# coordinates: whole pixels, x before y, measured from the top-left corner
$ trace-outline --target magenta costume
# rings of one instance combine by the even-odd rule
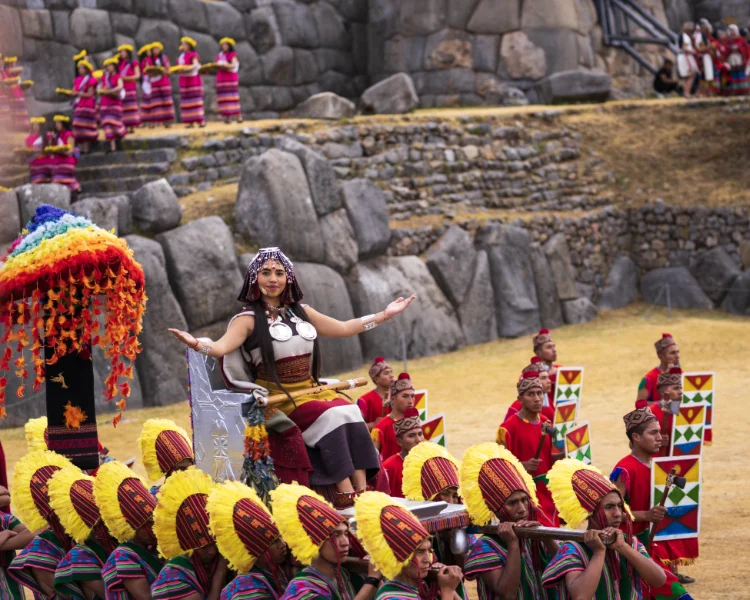
[[[179,64],[184,66],[191,65],[193,70],[186,74],[180,74],[179,78],[181,121],[184,123],[202,123],[205,121],[204,110],[204,99],[202,79],[198,72],[200,66],[194,64],[195,61],[200,62],[199,55],[195,52],[182,52],[178,59]]]
[[[216,77],[216,81],[217,101],[220,113],[222,117],[228,118],[241,115],[241,111],[239,91],[239,61],[233,66],[228,70],[218,70]],[[231,65],[233,60],[237,58],[237,53],[233,51],[226,53],[220,52],[216,59],[217,63]]]
[[[137,81],[124,81],[125,97],[122,103],[122,121],[125,126],[129,128],[134,128],[140,126],[141,122],[141,118],[138,104]],[[138,61],[132,60],[121,60],[118,70],[121,77],[131,77],[135,76],[138,65]]]

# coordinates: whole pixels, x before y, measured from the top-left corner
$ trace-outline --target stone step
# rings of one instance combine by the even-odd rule
[[[78,165],[79,169],[94,167],[125,164],[130,163],[171,163],[177,160],[177,151],[173,148],[154,148],[156,149],[133,150],[120,151],[107,154],[103,152],[95,152],[81,156]]]
[[[147,183],[160,179],[161,175],[143,175],[135,177],[114,179],[97,179],[92,181],[88,181],[82,184],[82,193],[88,196],[100,196],[104,194],[126,193],[135,191]]]
[[[143,164],[137,163],[116,164],[104,166],[89,166],[84,168],[80,168],[80,162],[76,172],[77,179],[81,182],[99,180],[103,181],[115,179],[129,178],[150,175],[165,175],[169,172],[170,166],[170,162],[156,162]]]

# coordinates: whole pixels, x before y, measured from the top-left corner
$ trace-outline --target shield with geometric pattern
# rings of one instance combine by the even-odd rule
[[[670,455],[674,457],[701,455],[703,446],[705,427],[706,405],[681,405],[678,413],[673,419],[673,427],[670,441],[671,445]]]
[[[579,402],[581,397],[584,369],[583,367],[560,367],[557,371],[554,396],[555,404],[559,402]]]
[[[666,515],[663,520],[655,524],[656,530],[654,540],[656,542],[677,539],[697,538],[700,530],[701,502],[701,456],[692,457],[662,457],[652,459],[651,476],[651,505],[654,506],[660,503],[664,492],[667,476],[673,467],[677,476],[686,478],[686,484],[683,490],[674,485],[669,489],[665,503]]]
[[[589,421],[583,421],[568,430],[565,434],[565,446],[566,458],[570,458],[578,460],[586,464],[592,464]]]
[[[426,388],[421,390],[415,390],[414,407],[419,413],[420,420],[423,422],[427,420],[428,410],[428,394]]]
[[[445,415],[441,413],[427,421],[423,422],[422,427],[425,440],[433,442],[444,447],[447,447],[447,443],[445,433]]]
[[[683,373],[683,391],[682,406],[706,404],[706,410],[704,442],[709,444],[712,440],[712,433],[713,413],[716,393],[715,384],[716,377],[714,372],[693,372],[689,373]]]
[[[576,422],[578,406],[578,401],[561,403],[560,401],[556,406],[553,426],[555,430],[555,437],[554,444],[557,452],[562,452],[565,448],[565,436],[568,431],[575,426]]]

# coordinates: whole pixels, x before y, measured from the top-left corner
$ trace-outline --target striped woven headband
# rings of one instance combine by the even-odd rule
[[[257,504],[250,499],[242,498],[234,505],[232,520],[234,528],[238,536],[250,554],[256,557],[262,556],[273,542],[278,538],[280,534],[276,526],[271,520],[266,512],[259,508]]]
[[[32,476],[30,482],[30,490],[32,498],[39,511],[46,519],[51,515],[53,511],[50,505],[48,482],[54,473],[61,469],[56,466],[49,465],[39,468]]]
[[[593,471],[584,469],[580,469],[574,472],[572,479],[572,486],[578,500],[583,508],[590,514],[595,511],[602,498],[612,491],[616,491],[612,483],[602,475]]]
[[[430,537],[429,533],[422,525],[409,511],[400,507],[389,505],[384,508],[380,515],[380,523],[384,538],[396,558],[400,562],[406,561],[417,549],[424,540]]]
[[[542,389],[542,384],[537,371],[525,371],[522,376],[522,377],[517,383],[517,393],[519,397],[528,390],[534,388],[538,388]]]
[[[300,522],[314,545],[321,546],[332,534],[335,528],[345,520],[340,514],[328,505],[310,496],[301,496],[297,502],[297,510]]]
[[[157,503],[156,499],[142,483],[141,481],[135,478],[127,478],[122,481],[117,490],[117,497],[123,517],[130,527],[134,530],[139,529],[151,519]]]
[[[81,519],[88,527],[92,527],[99,521],[101,516],[99,509],[96,504],[93,492],[93,482],[88,480],[79,479],[74,482],[71,487],[69,493],[71,502],[76,512]]]
[[[199,493],[188,496],[182,503],[176,513],[176,533],[181,548],[186,551],[204,547],[216,541],[209,528],[209,518],[206,508],[208,494]]]
[[[493,513],[497,513],[502,508],[509,497],[516,491],[522,491],[530,496],[526,483],[513,465],[507,461],[499,458],[492,458],[483,464],[479,473],[478,484],[485,502]]]
[[[422,467],[421,474],[421,484],[423,497],[430,500],[434,499],[438,494],[450,487],[459,488],[459,476],[457,467],[453,462],[443,457],[437,457],[426,460]]]
[[[672,368],[669,372],[663,373],[659,373],[657,381],[657,387],[669,385],[680,385],[682,382],[682,371],[678,368]]]
[[[674,338],[668,333],[664,333],[660,339],[654,344],[657,354],[658,354],[675,344]]]
[[[172,430],[165,430],[158,435],[155,442],[156,455],[159,466],[163,473],[170,473],[178,463],[185,459],[194,459],[194,455],[193,450],[188,442],[179,432]]]

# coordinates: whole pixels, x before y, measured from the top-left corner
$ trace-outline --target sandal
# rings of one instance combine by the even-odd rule
[[[695,579],[689,576],[682,574],[677,573],[678,582],[681,584],[690,584],[695,583]]]

